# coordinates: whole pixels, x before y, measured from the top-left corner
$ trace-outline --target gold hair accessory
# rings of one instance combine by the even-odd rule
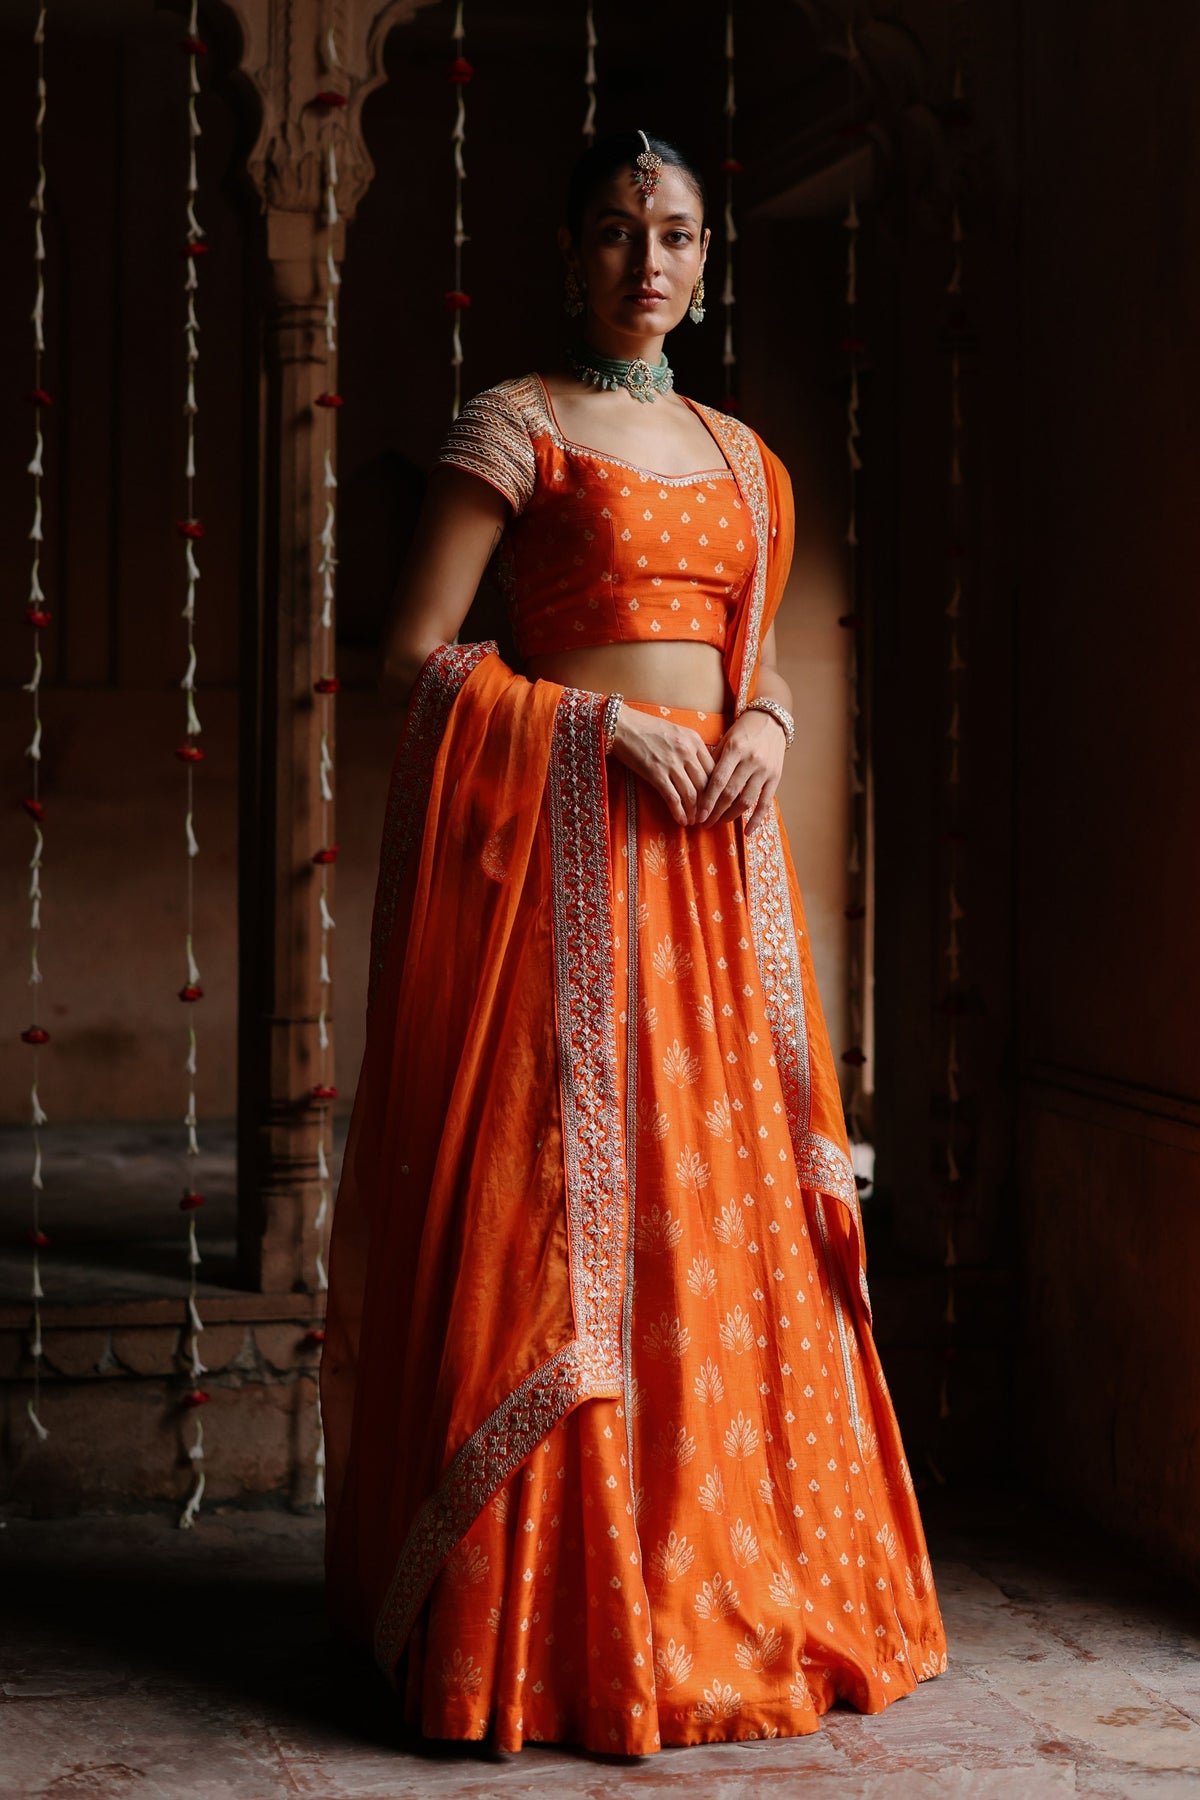
[[[653,197],[659,184],[663,163],[663,159],[651,150],[648,138],[644,131],[639,130],[638,134],[646,148],[637,156],[635,179],[640,185],[644,204],[649,210],[653,205]]]

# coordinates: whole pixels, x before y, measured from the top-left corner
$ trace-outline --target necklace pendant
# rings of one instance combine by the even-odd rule
[[[625,375],[623,384],[635,399],[642,402],[653,402],[655,398],[655,373],[649,362],[641,358],[631,360]]]

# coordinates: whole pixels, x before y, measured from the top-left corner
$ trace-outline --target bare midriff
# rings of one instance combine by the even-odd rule
[[[543,679],[596,692],[620,692],[627,700],[715,712],[723,711],[730,701],[722,653],[712,644],[673,641],[657,643],[620,643],[606,644],[528,657],[523,671],[530,680]]]

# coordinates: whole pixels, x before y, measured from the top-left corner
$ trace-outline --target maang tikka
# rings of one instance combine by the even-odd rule
[[[651,150],[648,138],[644,131],[639,130],[638,134],[641,138],[645,148],[636,158],[636,170],[634,179],[640,186],[644,204],[649,210],[653,205],[653,198],[659,184],[663,163],[663,159]]]

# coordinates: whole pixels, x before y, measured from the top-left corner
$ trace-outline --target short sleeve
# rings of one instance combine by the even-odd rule
[[[536,481],[536,467],[532,444],[517,404],[501,389],[488,389],[467,401],[452,424],[434,461],[453,466],[484,479],[512,503],[515,515],[519,515],[533,493]]]

